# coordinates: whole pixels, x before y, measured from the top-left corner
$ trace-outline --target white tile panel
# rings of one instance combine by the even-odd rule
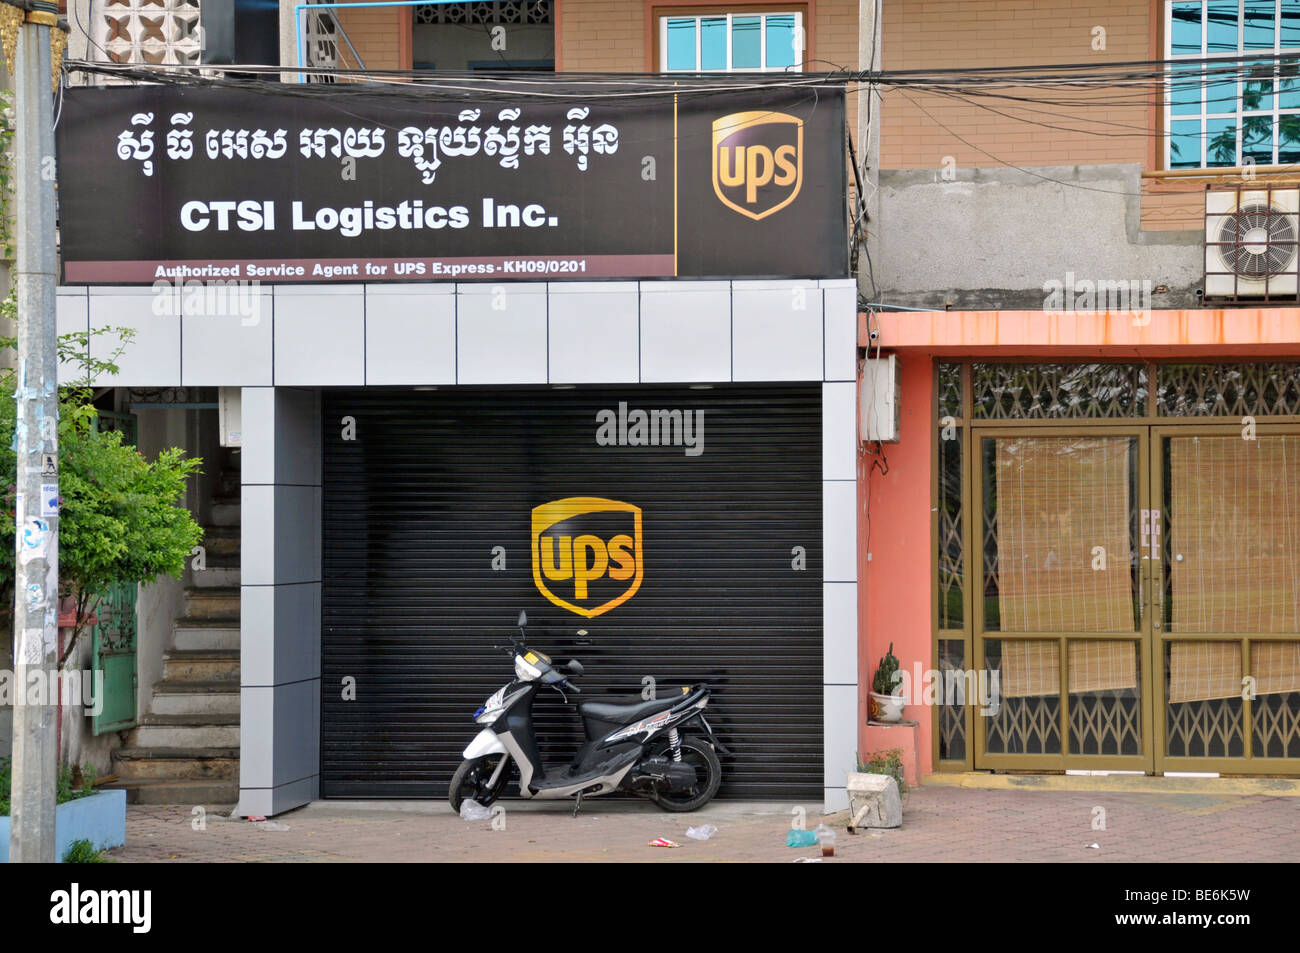
[[[723,382],[731,380],[731,306],[730,283],[725,281],[672,281],[668,282],[643,282],[641,286],[641,382],[646,383],[701,382]]]
[[[503,283],[496,285],[458,285],[457,345],[457,382],[463,384],[545,383],[547,379],[547,306],[545,283]]]
[[[549,283],[549,378],[551,383],[636,383],[639,378],[639,295],[637,282],[560,283]]]

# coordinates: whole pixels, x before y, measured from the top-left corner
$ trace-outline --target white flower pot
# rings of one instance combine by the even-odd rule
[[[883,723],[898,723],[902,718],[904,706],[904,698],[900,695],[886,695],[873,692],[869,693],[871,699],[870,712],[871,720]]]

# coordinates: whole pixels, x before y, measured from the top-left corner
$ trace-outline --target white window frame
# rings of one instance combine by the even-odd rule
[[[761,72],[802,72],[806,50],[806,34],[804,30],[802,12],[790,10],[775,10],[771,12],[760,13],[752,12],[738,13],[722,12],[693,15],[661,14],[659,18],[659,72],[698,73]],[[760,67],[756,69],[735,70],[732,66],[732,29],[733,17],[755,17],[760,17]],[[767,21],[769,17],[783,17],[794,16],[794,34],[801,42],[793,66],[767,66]],[[668,20],[695,20],[695,61],[697,68],[692,70],[669,70],[668,65]],[[698,68],[701,63],[701,21],[707,19],[718,19],[726,17],[726,66],[721,69],[706,70]]]
[[[1170,68],[1164,88],[1164,111],[1162,156],[1165,170],[1174,170],[1172,123],[1197,120],[1201,123],[1199,163],[1194,167],[1210,170],[1228,170],[1242,167],[1242,97],[1244,83],[1240,77],[1234,83],[1236,88],[1235,111],[1211,111],[1205,100],[1206,87],[1216,82],[1209,79],[1202,83],[1199,113],[1174,114],[1173,109],[1173,85],[1176,70]],[[1300,63],[1300,47],[1281,47],[1282,29],[1282,0],[1274,0],[1274,37],[1272,49],[1244,49],[1245,31],[1244,24],[1245,0],[1237,0],[1237,52],[1211,54],[1207,49],[1209,30],[1206,19],[1208,2],[1219,4],[1223,0],[1164,0],[1164,51],[1166,60],[1172,61],[1222,58],[1227,59],[1246,58],[1257,55],[1263,57],[1294,52]],[[1197,2],[1201,9],[1201,50],[1196,53],[1173,54],[1173,5]],[[1208,145],[1207,122],[1216,119],[1235,119],[1236,141],[1233,164],[1226,166],[1208,166]],[[1300,107],[1281,108],[1281,87],[1279,70],[1275,69],[1272,78],[1271,110],[1252,110],[1244,115],[1252,116],[1271,113],[1273,122],[1272,161],[1265,165],[1277,165],[1280,142],[1280,116],[1300,115]]]

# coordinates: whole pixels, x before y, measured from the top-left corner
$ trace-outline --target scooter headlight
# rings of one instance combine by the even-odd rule
[[[517,655],[515,658],[515,670],[517,678],[523,681],[532,681],[540,678],[542,673],[540,669],[531,663],[525,656]]]

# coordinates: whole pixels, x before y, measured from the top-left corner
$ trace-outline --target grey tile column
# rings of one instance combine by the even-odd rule
[[[858,421],[857,392],[857,288],[852,278],[820,281],[824,301],[823,448],[823,601],[824,637],[823,664],[825,811],[847,809],[846,772],[855,770],[858,745],[860,688],[858,681],[859,627],[857,613],[859,568],[856,532],[861,515],[856,501]]]
[[[247,387],[242,389],[241,602],[241,747],[239,815],[274,815],[319,797],[321,534],[321,429],[319,393],[310,389]]]

